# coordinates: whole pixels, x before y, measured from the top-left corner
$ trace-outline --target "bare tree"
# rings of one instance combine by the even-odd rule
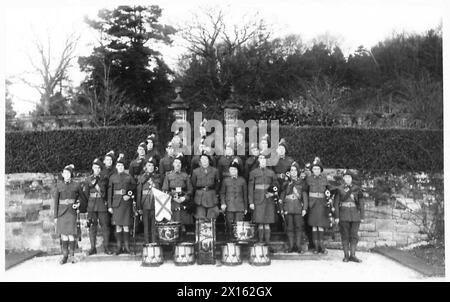
[[[125,91],[120,91],[114,83],[114,81],[111,77],[110,72],[110,65],[104,60],[102,60],[103,72],[102,83],[98,83],[101,85],[93,85],[93,88],[91,89],[85,87],[83,92],[84,96],[88,99],[90,111],[94,118],[93,122],[98,126],[114,125],[122,116],[125,110],[123,106],[126,102],[127,99]],[[102,87],[101,91],[99,92],[94,88],[100,86]]]
[[[80,36],[74,33],[65,36],[61,52],[57,54],[52,53],[52,43],[51,38],[48,34],[46,44],[37,38],[33,43],[36,55],[27,54],[33,69],[34,70],[30,73],[39,77],[39,81],[32,81],[21,75],[21,80],[28,85],[38,91],[41,96],[42,107],[45,114],[49,114],[49,107],[50,99],[54,94],[59,85],[59,91],[61,94],[63,87],[63,82],[68,80],[68,76],[67,73],[73,59]]]

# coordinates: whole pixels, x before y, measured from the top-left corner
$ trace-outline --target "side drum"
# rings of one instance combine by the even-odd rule
[[[162,247],[156,243],[149,243],[151,244],[146,244],[143,246],[142,261],[142,266],[160,266],[164,262],[163,258],[163,254]]]
[[[233,224],[233,235],[235,239],[239,242],[248,242],[255,238],[255,225],[247,221],[237,221],[237,222]]]
[[[271,260],[269,256],[269,250],[267,245],[262,243],[257,243],[250,247],[250,249],[249,264],[257,266],[271,265]]]
[[[222,264],[231,266],[238,265],[242,264],[241,253],[241,251],[240,246],[234,243],[228,243],[222,246],[222,258],[221,260]]]
[[[193,243],[183,242],[184,243],[180,243],[175,246],[174,261],[175,265],[180,266],[193,265],[195,262],[195,254],[194,245]]]

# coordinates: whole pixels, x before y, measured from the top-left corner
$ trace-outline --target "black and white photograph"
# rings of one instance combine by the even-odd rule
[[[450,88],[444,81],[449,69],[447,19],[450,6],[441,0],[298,0],[93,1],[81,0],[18,0],[2,2],[1,50],[2,142],[0,209],[2,213],[2,282],[31,282],[177,282],[184,285],[168,294],[173,298],[193,296],[211,300],[215,296],[278,296],[270,287],[245,287],[247,282],[447,282],[445,254],[445,214],[444,173],[444,128],[444,99]],[[189,288],[189,282],[238,282],[242,285],[219,292],[206,288]]]

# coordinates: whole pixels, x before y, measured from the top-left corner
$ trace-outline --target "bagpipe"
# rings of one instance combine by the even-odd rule
[[[284,226],[286,222],[285,219],[285,215],[282,203],[282,200],[280,200],[279,194],[278,190],[279,192],[278,186],[274,185],[269,187],[268,192],[273,194],[274,201],[276,209],[277,215],[278,213],[281,217],[283,222],[283,226]]]
[[[133,246],[134,254],[136,254],[136,229],[137,221],[139,218],[139,213],[138,211],[136,202],[135,197],[132,190],[129,190],[127,193],[128,197],[129,196],[132,201],[133,220],[133,235],[132,233],[133,241]]]
[[[81,224],[80,211],[79,206],[80,208],[80,202],[81,201],[77,200],[73,203],[72,207],[75,211],[76,209],[76,219],[77,233],[78,241],[81,241],[81,234],[82,236],[81,228]]]
[[[333,228],[334,223],[334,219],[333,216],[335,211],[334,204],[334,194],[332,194],[330,190],[326,189],[324,193],[325,194],[327,210],[328,214],[328,218],[330,223],[330,228]]]

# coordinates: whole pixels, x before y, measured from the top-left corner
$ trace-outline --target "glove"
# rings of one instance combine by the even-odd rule
[[[221,210],[224,211],[225,211],[227,207],[226,204],[222,204],[221,206]]]
[[[253,210],[255,209],[255,205],[254,204],[250,204],[249,207],[252,211]]]

